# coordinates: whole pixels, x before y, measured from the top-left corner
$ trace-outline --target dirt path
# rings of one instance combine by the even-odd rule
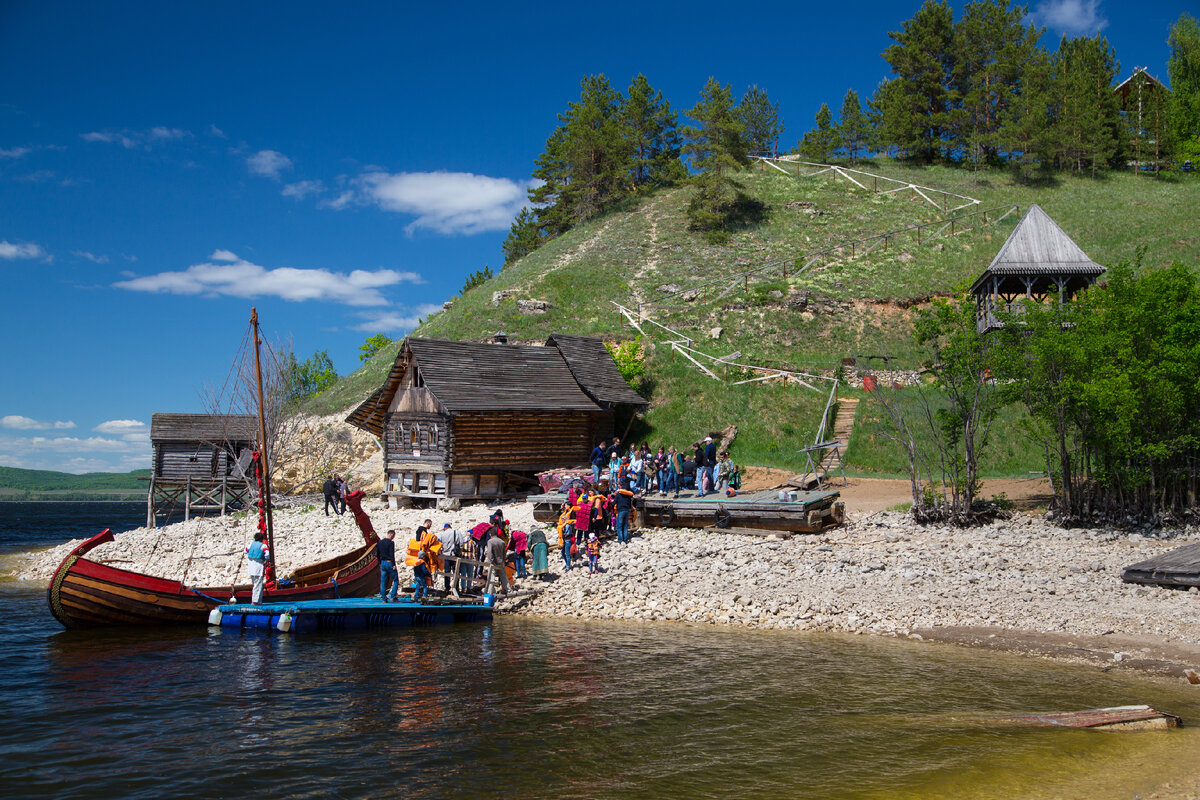
[[[657,252],[658,238],[658,217],[656,205],[651,205],[647,209],[650,221],[649,234],[649,253],[648,258],[637,266],[630,282],[630,294],[637,308],[645,301],[642,292],[642,285],[645,279],[658,269],[658,256]]]

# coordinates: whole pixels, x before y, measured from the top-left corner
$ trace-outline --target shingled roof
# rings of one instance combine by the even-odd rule
[[[597,405],[581,389],[557,349],[534,346],[483,344],[430,339],[409,339],[407,345],[416,358],[425,386],[448,412],[527,410],[564,410],[597,411]]]
[[[589,397],[601,404],[627,404],[641,407],[648,405],[647,401],[631,389],[622,377],[602,340],[594,337],[575,336],[564,334],[552,334],[546,345],[556,347],[561,353],[576,380]]]
[[[256,441],[258,431],[256,418],[252,415],[193,414],[182,413],[154,413],[152,417],[151,432],[151,441],[175,441],[218,443],[227,441],[238,442]]]
[[[990,275],[1084,275],[1097,276],[1106,271],[1104,267],[1091,260],[1073,240],[1036,204],[1032,204],[1011,233],[989,266],[971,288],[974,293]]]

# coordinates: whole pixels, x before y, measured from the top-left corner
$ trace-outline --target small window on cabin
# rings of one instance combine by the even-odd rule
[[[414,367],[413,371],[412,384],[413,388],[420,388],[424,386],[423,376],[419,367]]]

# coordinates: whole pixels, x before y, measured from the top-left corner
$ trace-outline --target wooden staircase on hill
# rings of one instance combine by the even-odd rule
[[[832,425],[832,436],[803,449],[807,459],[806,472],[794,476],[776,488],[794,487],[807,490],[815,487],[820,488],[829,480],[831,473],[840,473],[845,482],[843,451],[849,444],[858,403],[858,398],[847,398],[839,401],[837,414]]]
[[[842,452],[848,447],[853,428],[858,402],[858,398],[839,399],[838,410],[833,427],[834,438],[841,446],[837,448],[832,448],[826,451],[819,464],[819,468],[822,475],[827,475],[831,468],[842,468]]]

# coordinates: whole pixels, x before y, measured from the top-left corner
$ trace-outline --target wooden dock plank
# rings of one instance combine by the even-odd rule
[[[1193,543],[1126,567],[1122,570],[1121,577],[1126,582],[1153,585],[1187,587],[1200,586],[1200,543]]]

